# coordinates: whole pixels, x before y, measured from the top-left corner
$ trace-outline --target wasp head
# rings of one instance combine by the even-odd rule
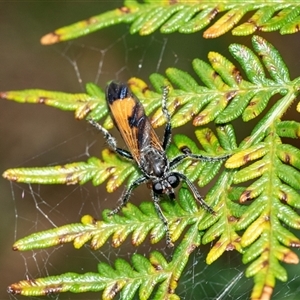
[[[165,178],[161,178],[156,181],[153,182],[152,187],[154,193],[160,195],[165,194],[169,196],[173,201],[175,198],[174,188],[175,188],[179,185],[180,181],[179,177],[175,174],[173,173],[169,173]]]

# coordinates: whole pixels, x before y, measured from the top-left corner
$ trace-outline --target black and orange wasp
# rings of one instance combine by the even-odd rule
[[[227,154],[219,157],[208,157],[198,154],[193,154],[189,149],[171,160],[166,157],[166,151],[170,143],[172,134],[171,121],[171,117],[167,109],[166,100],[167,102],[168,87],[163,87],[162,104],[162,110],[167,122],[165,128],[163,142],[160,141],[149,120],[141,103],[131,91],[127,84],[114,82],[110,82],[106,89],[106,100],[114,123],[121,135],[128,149],[128,150],[118,148],[116,140],[108,131],[94,120],[89,120],[89,123],[102,132],[110,148],[121,156],[125,158],[136,162],[141,173],[141,176],[128,186],[120,198],[120,205],[110,212],[109,215],[117,214],[121,209],[127,203],[134,188],[143,183],[147,182],[152,192],[152,196],[155,208],[159,217],[165,226],[166,232],[166,240],[168,246],[173,246],[170,235],[168,222],[159,204],[160,195],[164,194],[175,201],[175,196],[174,189],[179,185],[180,181],[184,181],[192,192],[195,198],[200,204],[204,208],[209,212],[214,214],[213,210],[204,200],[193,183],[182,173],[174,170],[177,165],[183,160],[187,158],[198,160],[213,161],[217,161],[225,159],[229,157]]]

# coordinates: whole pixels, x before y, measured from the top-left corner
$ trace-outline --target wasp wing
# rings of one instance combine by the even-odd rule
[[[114,122],[133,157],[139,163],[141,150],[149,146],[155,147],[157,149],[163,151],[161,143],[145,113],[144,109],[142,105],[135,95],[131,92],[126,84],[122,84],[111,82],[108,86],[106,92],[106,97]]]

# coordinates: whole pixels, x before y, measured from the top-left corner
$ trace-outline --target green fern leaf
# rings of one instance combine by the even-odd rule
[[[289,203],[298,207],[300,195],[297,191],[300,187],[299,183],[300,179],[299,164],[299,150],[289,145],[282,144],[280,138],[275,131],[276,124],[279,123],[275,117],[272,126],[265,134],[264,141],[238,153],[227,160],[227,167],[234,167],[243,166],[241,170],[236,173],[234,181],[236,183],[246,182],[252,179],[257,179],[240,195],[240,201],[254,200],[247,210],[239,219],[237,229],[244,229],[245,231],[241,239],[241,244],[245,251],[243,259],[245,263],[252,261],[246,272],[246,276],[255,276],[255,285],[252,294],[252,299],[261,299],[268,288],[270,293],[275,284],[276,279],[283,281],[287,280],[287,273],[279,263],[279,261],[290,263],[298,263],[298,258],[288,247],[292,246],[296,247],[300,247],[300,240],[287,230],[284,225],[297,229],[299,228],[300,216],[290,207],[283,204],[280,200],[289,199]],[[246,162],[257,160],[246,167]],[[265,117],[261,122],[262,123],[269,119]]]
[[[49,184],[83,184],[90,180],[92,180],[94,186],[101,184],[110,177],[107,184],[107,191],[112,192],[118,188],[128,176],[132,174],[136,177],[138,174],[135,169],[135,168],[130,162],[122,160],[114,153],[107,149],[102,151],[103,161],[95,157],[89,158],[87,162],[77,162],[64,165],[51,166],[49,167],[19,168],[6,170],[3,174],[3,177],[12,181],[28,183]],[[134,180],[133,176],[130,180]]]
[[[291,20],[286,19],[290,22],[281,27],[280,32],[282,34],[290,34],[295,33],[299,31],[299,28],[298,30],[300,23],[300,17],[298,16],[295,18],[292,17]],[[299,11],[299,7],[296,7],[296,11]]]
[[[280,137],[297,138],[299,138],[300,136],[300,123],[295,121],[281,121],[283,122],[279,122],[276,127],[277,133]]]
[[[190,227],[185,236],[175,251],[169,264],[159,252],[151,253],[149,259],[136,253],[132,257],[132,268],[129,263],[122,259],[117,259],[114,268],[105,263],[98,264],[98,273],[88,273],[84,274],[68,273],[57,276],[50,276],[46,278],[35,279],[34,284],[32,280],[24,280],[9,286],[10,293],[31,296],[37,296],[51,293],[66,292],[70,292],[103,291],[102,299],[111,299],[115,297],[116,293],[120,291],[120,299],[133,299],[138,289],[139,299],[175,299],[179,299],[175,292],[179,278],[187,262],[190,255],[200,243],[200,237],[198,229],[199,218],[194,225]],[[85,224],[83,223],[78,227],[87,225],[86,230],[91,230],[93,226],[102,226],[95,224],[99,222],[91,221],[87,216]],[[62,232],[64,231],[67,236],[67,230],[72,229],[70,224],[68,229],[65,227],[53,229]],[[27,248],[21,248],[21,240],[14,250],[24,250]],[[53,230],[42,233],[46,238],[46,235],[52,234]],[[193,199],[193,197],[182,191],[188,197]],[[74,223],[73,228],[76,227]],[[158,287],[156,291],[153,290]]]
[[[205,2],[201,1],[183,1],[167,2],[162,0],[144,1],[144,4],[137,1],[132,0],[124,2],[124,7],[107,12],[59,29],[42,37],[41,43],[47,45],[76,38],[106,27],[121,23],[132,23],[130,30],[131,35],[138,32],[141,35],[149,35],[160,28],[161,33],[171,33],[177,31],[187,34],[196,32],[208,26],[220,13],[225,13],[203,33],[204,38],[215,38],[231,30],[234,35],[248,35],[253,33],[258,30],[269,32],[279,30],[281,34],[289,34],[299,31],[299,19],[300,7],[297,1],[285,3],[286,2],[270,1],[263,2],[253,0],[248,2],[227,0],[222,2],[216,1]],[[249,20],[236,27],[240,20],[249,12],[255,12]]]
[[[131,233],[132,235],[131,241],[133,245],[138,245],[142,243],[149,233],[151,243],[156,243],[162,239],[165,233],[165,227],[157,215],[153,203],[149,202],[143,202],[139,208],[129,203],[122,210],[123,216],[118,215],[108,216],[109,211],[105,210],[102,215],[103,219],[98,221],[88,215],[83,216],[80,223],[71,224],[41,232],[35,233],[28,236],[15,242],[13,246],[13,250],[25,251],[29,250],[49,247],[65,243],[73,242],[76,249],[81,247],[90,240],[92,249],[99,249],[107,240],[112,235],[112,246],[119,247]],[[191,194],[183,187],[179,192],[179,199],[174,204],[164,200],[161,204],[169,224],[172,240],[174,242],[179,239],[182,233],[187,226],[200,221],[199,215],[203,215],[203,210],[200,210]],[[207,216],[210,220],[211,215]]]
[[[90,117],[95,117],[96,120],[98,120],[108,113],[108,111],[105,100],[105,95],[99,87],[91,83],[86,84],[87,94],[71,94],[60,92],[49,91],[36,89],[32,89],[20,91],[16,91],[0,92],[0,98],[11,100],[21,103],[26,103],[43,104],[58,108],[62,110],[69,111],[75,111],[75,119],[82,119],[86,117],[89,112],[93,111]]]
[[[145,106],[146,113],[150,114],[157,109],[152,118],[153,127],[161,126],[165,121],[160,105],[162,85],[168,85],[170,89],[168,100],[168,108],[172,115],[172,123],[173,127],[181,126],[192,119],[195,126],[204,125],[214,120],[217,124],[224,124],[233,120],[242,115],[244,121],[248,121],[260,115],[265,109],[271,97],[275,95],[283,96],[272,108],[267,114],[271,119],[276,115],[279,119],[298,94],[299,79],[290,82],[287,68],[277,50],[270,44],[260,37],[253,36],[253,46],[257,53],[244,46],[236,44],[231,45],[229,49],[234,57],[239,62],[250,81],[244,80],[235,65],[218,53],[213,52],[209,54],[210,65],[198,59],[193,60],[193,69],[206,86],[200,86],[191,75],[178,69],[170,68],[166,70],[167,79],[158,74],[151,75],[150,80],[158,92],[151,91],[144,81],[136,78],[131,78],[128,83],[132,90]],[[106,115],[108,111],[104,99],[103,92],[90,83],[87,94],[71,95],[58,92],[54,92],[35,90],[4,92],[0,94],[4,98],[21,102],[28,102],[39,103],[41,97],[52,99],[43,103],[62,109],[75,110],[75,118],[94,118],[98,120]],[[263,133],[266,129],[259,123],[255,129],[257,133],[253,133],[253,138]],[[112,127],[112,122],[109,118],[104,121],[104,126],[108,128]],[[267,69],[272,79],[268,78],[263,68]],[[173,85],[178,86],[177,90]]]

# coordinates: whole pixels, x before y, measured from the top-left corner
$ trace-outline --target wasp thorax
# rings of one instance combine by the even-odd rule
[[[167,160],[164,154],[159,151],[155,150],[157,149],[150,148],[143,152],[141,156],[141,160],[140,165],[144,172],[149,176],[161,177],[165,174],[168,167]]]

